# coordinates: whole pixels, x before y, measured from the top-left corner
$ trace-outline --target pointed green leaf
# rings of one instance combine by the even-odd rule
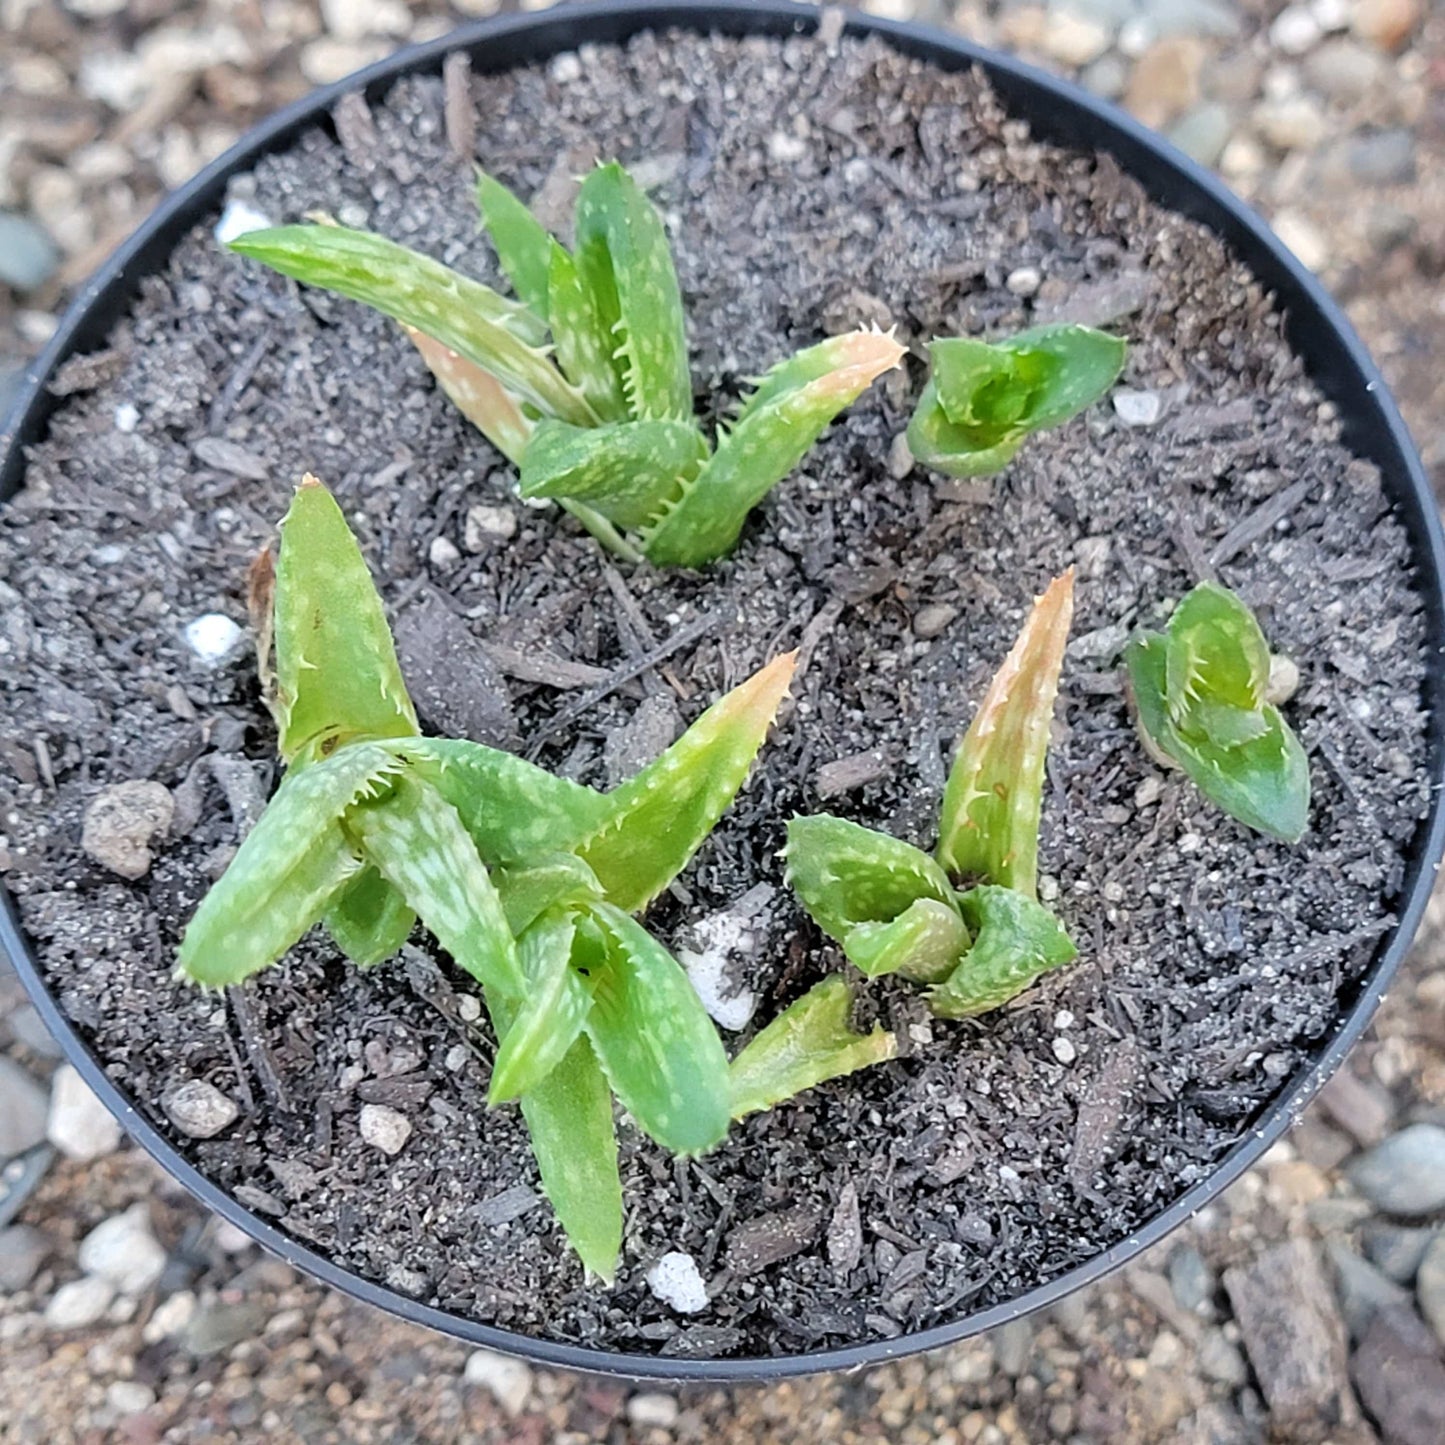
[[[332,495],[309,473],[299,486],[281,527],[281,548],[275,571],[274,612],[275,681],[280,753],[288,762],[308,763],[355,739],[408,736],[418,732],[417,719],[403,681],[383,608],[358,545]]]
[[[609,1285],[613,1280],[622,1237],[622,1197],[610,1090],[586,1036],[578,1038],[561,1062],[520,1101],[544,1190],[567,1237],[588,1270]],[[499,1032],[505,1025],[497,1018]]]
[[[560,244],[553,247],[549,276],[549,317],[559,363],[566,375],[581,391],[601,421],[622,421],[631,416],[614,356],[615,343],[609,323],[604,322],[591,291],[583,285],[575,260]]]
[[[519,464],[533,431],[533,422],[527,418],[518,402],[489,371],[433,338],[408,326],[403,328],[448,398],[477,429],[513,464]]]
[[[362,967],[372,966],[393,956],[407,940],[416,921],[416,915],[397,891],[372,867],[367,866],[353,879],[343,894],[325,915],[324,924],[336,945],[351,962]]]
[[[897,972],[918,983],[935,983],[949,977],[972,942],[956,905],[921,897],[890,922],[864,922],[851,929],[843,946],[849,960],[866,976],[875,977]]]
[[[1078,952],[1061,924],[1041,904],[1011,888],[984,884],[960,896],[964,916],[974,934],[973,946],[946,981],[929,992],[929,1006],[937,1016],[949,1018],[964,1018],[987,1012],[1008,1002],[1042,974],[1073,960]]]
[[[620,909],[607,904],[593,904],[580,914],[573,960],[590,976],[595,992],[585,1028],[612,1089],[643,1131],[672,1153],[698,1154],[718,1144],[727,1131],[730,1113],[728,1063],[718,1034],[679,962],[639,924]]]
[[[450,348],[492,373],[507,390],[545,414],[586,426],[597,419],[580,393],[562,377],[547,355],[541,322],[523,307],[434,260],[375,235],[332,225],[301,225],[249,232],[229,244],[231,250],[258,260],[281,273],[362,302]]]
[[[832,815],[822,814],[789,819],[785,851],[787,880],[808,913],[825,933],[846,946],[853,932],[863,925],[893,924],[919,900],[928,899],[956,913],[955,892],[944,870],[927,854],[901,840]]]
[[[1056,324],[1029,329],[1000,343],[1023,359],[1043,364],[1042,375],[1033,379],[1033,399],[1022,420],[1031,431],[1058,424],[1100,400],[1121,374],[1127,354],[1127,344],[1123,339],[1082,325]]]
[[[638,419],[664,418],[689,419],[693,412],[684,311],[662,217],[620,164],[599,165],[583,182],[577,202],[575,258],[580,279],[592,299],[597,316],[613,336],[618,371],[632,416]]]
[[[478,168],[476,188],[477,200],[483,224],[490,235],[502,268],[523,304],[544,322],[548,320],[549,276],[553,249],[557,243],[514,192]]]
[[[605,814],[587,834],[569,845],[595,872],[610,902],[627,912],[639,912],[675,878],[711,831],[744,782],[791,681],[797,654],[791,653],[775,659],[712,706],[659,758],[605,798]]]
[[[1018,375],[1018,358],[1010,351],[971,337],[940,338],[929,343],[933,387],[945,419],[954,426],[965,428],[1015,423],[1026,408],[1030,389],[1028,380]]]
[[[735,544],[749,512],[798,464],[828,425],[881,374],[897,366],[905,350],[888,334],[862,331],[834,338],[782,364],[777,375],[764,378],[755,397],[744,406],[733,428],[720,438],[714,454],[644,536],[644,553],[658,566],[696,566],[722,555]],[[809,374],[825,363],[828,368],[817,377]]]
[[[527,993],[513,938],[487,870],[457,811],[436,790],[414,777],[403,777],[381,804],[354,806],[346,818],[348,832],[357,840],[366,859],[397,889],[459,966],[496,995],[520,999]]]
[[[564,1058],[581,1032],[592,1003],[592,985],[571,965],[576,927],[568,915],[556,911],[540,919],[518,938],[518,954],[527,985],[526,997],[500,1042],[490,1084],[488,1103],[495,1106],[536,1088]]]
[[[494,880],[511,930],[518,939],[548,910],[568,911],[576,906],[604,898],[602,887],[592,870],[571,852],[559,852],[545,855],[526,865],[516,865],[496,870]]]
[[[940,821],[939,862],[953,876],[969,875],[1010,887],[1031,898],[1035,897],[1038,841],[1045,759],[1050,727],[1073,606],[1073,568],[1054,580],[1037,600],[1012,650],[998,671],[959,747],[945,790]]]
[[[923,391],[907,430],[907,447],[917,462],[943,474],[963,478],[989,475],[1002,470],[1019,450],[1026,432],[1017,426],[1006,428],[956,425],[949,420],[939,399],[935,381],[930,379]]]
[[[523,497],[567,498],[585,502],[621,528],[639,527],[653,517],[692,478],[707,456],[707,444],[694,424],[672,420],[649,420],[578,429],[556,421],[541,422],[522,461],[519,491]]]
[[[1267,728],[1259,737],[1225,746],[1212,742],[1207,736],[1181,733],[1173,724],[1166,705],[1167,642],[1159,633],[1141,633],[1131,641],[1125,653],[1125,663],[1139,728],[1161,753],[1174,760],[1212,803],[1252,829],[1289,842],[1297,842],[1308,825],[1311,786],[1307,756],[1294,734],[1276,707],[1265,703],[1259,710]]]
[[[222,876],[205,897],[185,931],[178,955],[178,972],[196,982],[215,987],[236,983],[275,962],[331,907],[362,868],[339,819],[356,800],[390,791],[400,770],[396,761],[379,747],[357,743],[310,767],[289,772]]]
[[[1166,694],[1170,717],[1175,726],[1185,733],[1202,736],[1217,746],[1229,746],[1262,736],[1268,727],[1262,712],[1270,667],[1269,646],[1252,612],[1233,592],[1213,582],[1202,582],[1181,600],[1171,617],[1166,635]]]
[[[466,829],[488,867],[531,862],[548,853],[566,851],[604,825],[615,809],[607,796],[548,772],[509,753],[463,740],[416,738],[386,745],[392,753],[404,759],[457,810]]]
[[[842,979],[834,975],[822,980],[767,1025],[734,1059],[731,1066],[731,1109],[734,1120],[768,1108],[826,1081],[896,1057],[896,1039],[880,1026],[864,1036],[850,1028],[853,992]]]

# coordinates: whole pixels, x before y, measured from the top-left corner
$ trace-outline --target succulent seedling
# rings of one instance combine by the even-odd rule
[[[931,469],[958,477],[974,477],[997,472],[1008,464],[1030,433],[1064,422],[1101,398],[1121,373],[1127,351],[1124,340],[1084,326],[1061,324],[1034,328],[991,343],[968,337],[939,338],[928,344],[933,369],[908,427],[907,442],[914,459]]]
[[[381,604],[355,540],[330,493],[308,476],[283,522],[279,559],[253,567],[251,588],[265,687],[287,771],[280,788],[186,928],[177,961],[180,976],[209,987],[235,984],[276,962],[318,921],[357,965],[372,966],[398,950],[419,917],[457,964],[478,982],[499,1042],[490,1085],[490,1103],[519,1100],[547,1194],[581,1259],[599,1276],[610,1279],[620,1245],[622,1208],[611,1100],[614,1093],[645,1133],[676,1154],[699,1154],[722,1140],[734,1111],[734,1086],[719,1036],[680,965],[635,917],[685,866],[740,788],[790,683],[795,658],[782,655],[709,708],[668,750],[629,781],[607,794],[556,777],[513,755],[466,741],[421,737]],[[861,1041],[832,1017],[809,1027],[805,1049],[767,1042],[767,1030],[748,1048],[748,1076],[777,1097],[888,1054],[883,1040]]]
[[[786,855],[789,881],[809,914],[861,972],[872,977],[896,972],[929,988],[929,1006],[939,1017],[958,1018],[984,1013],[1007,1002],[1044,972],[1073,960],[1077,952],[1060,922],[1036,900],[1037,858],[1046,748],[1072,610],[1073,569],[1054,580],[1035,604],[1023,630],[999,671],[959,746],[945,789],[936,854],[932,857],[910,844],[832,815],[796,817],[789,822]]]
[[[613,552],[663,565],[698,566],[731,549],[750,510],[793,469],[831,421],[904,354],[890,335],[864,330],[826,340],[774,365],[711,443],[695,420],[682,297],[661,216],[624,168],[614,163],[596,167],[580,186],[573,251],[561,245],[505,186],[484,173],[477,179],[480,214],[518,299],[513,301],[431,259],[373,234],[329,224],[296,225],[249,232],[230,247],[285,274],[370,305],[401,323],[450,399],[519,469],[522,496],[557,500]]]
[[[1151,752],[1167,764],[1180,768],[1211,802],[1252,829],[1289,842],[1298,842],[1308,823],[1310,776],[1305,751],[1270,696],[1271,653],[1253,612],[1231,591],[1215,582],[1197,585],[1175,608],[1164,632],[1141,631],[1130,641],[1124,657],[1139,732]]]

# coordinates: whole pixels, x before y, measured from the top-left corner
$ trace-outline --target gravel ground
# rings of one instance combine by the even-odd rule
[[[1181,1442],[1330,1441],[1438,1445],[1445,1384],[1445,897],[1440,899],[1374,1031],[1287,1142],[1155,1255],[1052,1313],[958,1348],[860,1375],[756,1389],[639,1390],[521,1366],[398,1324],[302,1281],[189,1202],[94,1112],[7,973],[0,976],[0,1152],[37,1165],[0,1213],[0,1438],[19,1441],[617,1441]],[[921,16],[1073,74],[1167,132],[1262,208],[1347,306],[1399,395],[1439,489],[1445,482],[1445,13],[1419,0],[1066,0],[1046,5],[882,1],[880,13]],[[278,103],[492,4],[410,5],[390,0],[217,0],[183,7],[171,0],[0,0],[0,398],[75,286],[156,200]],[[26,740],[5,738],[1,791]]]

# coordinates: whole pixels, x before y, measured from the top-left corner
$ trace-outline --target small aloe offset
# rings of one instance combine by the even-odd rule
[[[611,1099],[615,1095],[646,1134],[677,1154],[698,1154],[720,1142],[734,1113],[734,1086],[721,1041],[679,963],[634,917],[685,867],[742,785],[790,683],[795,659],[779,657],[707,710],[670,748],[627,783],[607,794],[559,778],[513,755],[466,741],[421,737],[382,607],[355,540],[330,493],[308,476],[282,524],[280,556],[252,569],[262,680],[288,770],[280,787],[185,931],[177,964],[182,977],[213,988],[235,984],[274,963],[315,924],[323,923],[348,958],[369,967],[397,951],[419,918],[458,965],[476,981],[499,1038],[489,1102],[519,1101],[545,1189],[571,1242],[591,1271],[610,1279],[621,1243],[622,1207]],[[853,1036],[837,1022],[810,1031],[811,1052],[756,1040],[745,1052],[753,1076],[776,1098],[886,1055],[878,1039],[849,1052]]]
[[[517,467],[523,497],[558,501],[610,549],[635,560],[642,555],[658,565],[698,566],[732,548],[750,511],[794,468],[830,423],[882,373],[899,364],[904,349],[890,336],[867,330],[831,338],[773,366],[711,444],[695,420],[682,298],[661,215],[624,168],[614,163],[598,167],[582,182],[576,208],[574,249],[564,247],[503,184],[483,173],[478,178],[479,212],[518,300],[513,301],[433,260],[378,236],[325,223],[257,230],[232,241],[231,248],[285,274],[363,302],[401,322],[449,398]]]
[[[1253,612],[1231,591],[1217,583],[1203,582],[1178,603],[1164,632],[1142,631],[1131,640],[1125,654],[1125,666],[1138,727],[1147,746],[1167,764],[1180,768],[1211,802],[1252,829],[1291,843],[1299,840],[1308,825],[1310,778],[1305,751],[1270,696],[1271,653]]]
[[[789,882],[820,929],[841,944],[848,959],[867,977],[897,973],[929,988],[929,1005],[938,1016],[962,1019],[1005,1004],[1044,972],[1073,960],[1077,952],[1061,924],[1036,900],[1037,856],[1046,748],[1072,609],[1072,570],[1056,579],[1037,602],[960,744],[943,797],[937,855],[932,857],[906,842],[827,814],[791,819],[786,851]]]
[[[1064,422],[1101,398],[1122,372],[1127,347],[1122,339],[1081,325],[1059,324],[1034,328],[991,343],[970,337],[938,338],[929,344],[932,372],[906,432],[909,449],[916,460],[934,470],[962,478],[986,475],[1004,469],[1031,433]]]

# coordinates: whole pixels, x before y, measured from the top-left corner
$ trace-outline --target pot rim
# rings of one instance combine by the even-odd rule
[[[1012,113],[1028,121],[1036,135],[1074,148],[1107,150],[1155,201],[1208,225],[1271,291],[1285,313],[1287,337],[1315,382],[1339,406],[1347,445],[1379,466],[1392,502],[1409,534],[1430,640],[1425,685],[1432,804],[1410,847],[1393,930],[1384,937],[1367,972],[1341,1003],[1333,1033],[1205,1177],[1133,1233],[1076,1267],[1007,1302],[895,1338],[776,1356],[689,1358],[637,1355],[542,1339],[485,1324],[411,1298],[352,1272],[287,1235],[208,1180],[146,1119],[110,1079],[51,993],[24,937],[9,890],[0,890],[0,944],[66,1057],[139,1146],[200,1201],[302,1273],[404,1320],[544,1366],[673,1383],[770,1381],[828,1370],[852,1371],[954,1343],[1050,1306],[1128,1263],[1212,1202],[1292,1126],[1368,1025],[1409,947],[1426,907],[1445,841],[1445,541],[1429,482],[1383,378],[1337,305],[1259,216],[1213,175],[1122,111],[1043,70],[930,26],[846,12],[845,34],[880,36],[901,52],[954,68],[980,64]],[[0,499],[9,499],[23,479],[26,447],[40,441],[60,401],[45,389],[65,359],[101,345],[147,275],[161,267],[186,231],[218,209],[227,182],[314,125],[330,128],[330,110],[343,95],[360,89],[374,101],[405,75],[438,73],[446,55],[465,49],[479,70],[501,71],[593,43],[619,43],[644,30],[675,27],[694,32],[782,36],[816,30],[821,10],[792,0],[599,0],[468,23],[435,40],[407,48],[294,102],[246,133],[231,149],[166,198],[76,294],[51,342],[28,368],[0,436]]]

